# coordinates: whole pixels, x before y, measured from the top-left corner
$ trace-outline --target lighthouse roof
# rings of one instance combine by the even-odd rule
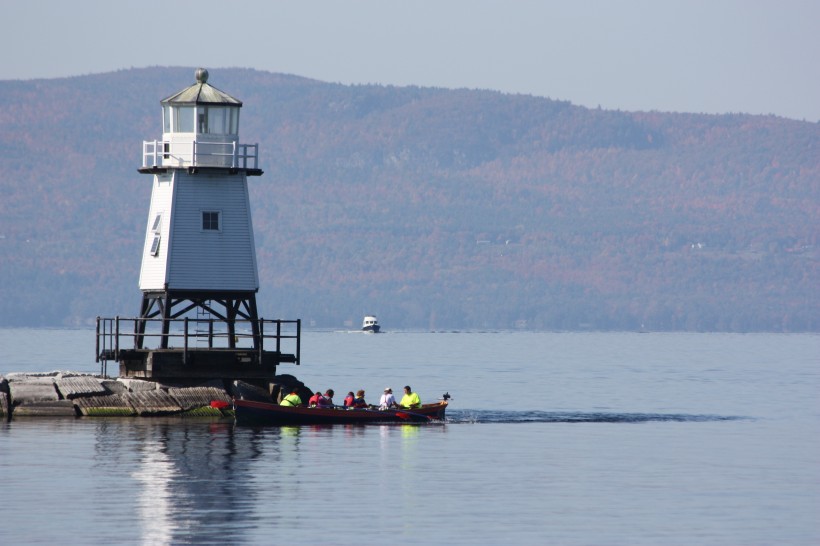
[[[162,100],[161,104],[216,104],[242,106],[242,102],[207,83],[208,75],[208,71],[203,68],[198,68],[195,74],[197,82],[190,86]]]

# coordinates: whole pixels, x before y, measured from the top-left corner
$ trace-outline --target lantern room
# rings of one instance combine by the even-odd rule
[[[187,139],[193,135],[212,135],[222,137],[231,136],[235,138],[238,134],[239,109],[243,105],[240,101],[208,84],[208,70],[201,68],[195,72],[196,83],[181,91],[161,101],[163,109],[163,137],[169,137],[173,134],[185,134]]]
[[[208,84],[208,70],[201,68],[196,71],[196,83],[161,101],[163,134],[161,141],[145,141],[143,147],[143,169],[191,167],[217,167],[256,170],[258,154],[255,145],[239,144],[238,138],[241,101]]]

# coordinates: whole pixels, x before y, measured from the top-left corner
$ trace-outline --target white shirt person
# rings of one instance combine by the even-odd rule
[[[392,407],[398,407],[397,403],[390,387],[384,388],[384,392],[381,396],[379,402],[379,409],[382,410],[390,409]]]

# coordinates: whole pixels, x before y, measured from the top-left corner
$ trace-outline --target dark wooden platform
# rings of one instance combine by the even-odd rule
[[[238,320],[233,317],[228,322],[221,318],[193,320],[186,316],[182,318],[165,318],[131,317],[97,318],[96,345],[97,361],[101,363],[101,376],[108,376],[107,362],[117,362],[119,366],[119,377],[159,381],[170,380],[182,383],[212,380],[242,380],[256,384],[264,384],[277,375],[277,365],[285,363],[300,365],[301,320],[268,319]],[[243,302],[236,300],[227,305],[228,311],[237,309]],[[255,309],[255,304],[251,293],[249,308]],[[196,303],[190,303],[181,313],[187,312]],[[164,309],[168,310],[170,305],[166,300]],[[188,294],[175,294],[181,298]]]
[[[158,380],[202,380],[217,379],[268,380],[276,376],[278,363],[297,363],[296,355],[270,351],[256,351],[252,349],[119,349],[119,376],[124,377]]]

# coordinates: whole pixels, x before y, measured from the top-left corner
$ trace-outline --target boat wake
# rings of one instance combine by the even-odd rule
[[[584,412],[515,411],[471,410],[448,410],[446,423],[472,423],[476,424],[489,423],[633,423],[660,422],[709,422],[742,420],[749,418],[736,416],[680,414],[642,413]]]

